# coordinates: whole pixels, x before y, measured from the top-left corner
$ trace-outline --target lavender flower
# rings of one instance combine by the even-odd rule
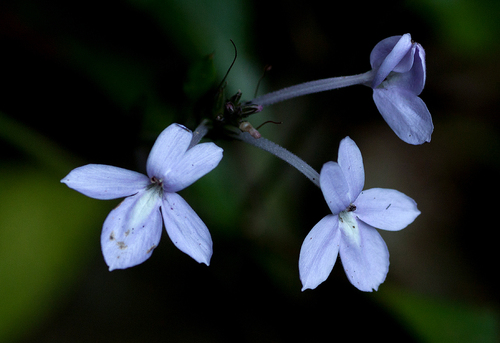
[[[300,96],[360,84],[369,86],[374,90],[373,98],[380,113],[399,138],[408,143],[416,145],[430,141],[433,130],[432,118],[424,102],[417,96],[422,92],[426,78],[425,53],[421,45],[412,41],[409,33],[402,36],[395,36],[387,38],[378,43],[371,52],[370,59],[372,70],[365,73],[351,76],[335,77],[312,81],[296,85],[263,95],[253,99],[248,103],[255,105],[265,106]]]
[[[412,41],[409,33],[402,36],[395,36],[384,39],[375,46],[370,55],[370,61],[374,75],[371,85],[374,91],[373,98],[378,109],[387,123],[401,140],[411,144],[421,144],[425,142],[430,142],[433,129],[432,118],[424,102],[418,96],[423,90],[426,78],[425,53],[421,45]]]
[[[377,290],[379,285],[385,280],[389,265],[389,253],[386,245],[376,228],[392,231],[401,230],[411,223],[420,213],[414,201],[402,193],[395,190],[376,188],[362,191],[364,184],[364,168],[360,151],[351,138],[347,137],[340,142],[338,157],[338,163],[332,162],[325,163],[320,174],[320,187],[332,214],[326,216],[316,224],[306,237],[301,248],[299,260],[300,278],[303,286],[302,290],[315,288],[328,277],[339,254],[345,271],[350,281],[354,286],[363,291]]]
[[[200,263],[209,264],[212,253],[212,242],[210,234],[206,226],[194,211],[177,192],[187,187],[216,167],[222,157],[222,149],[211,143],[198,144],[189,149],[193,135],[191,131],[178,124],[172,124],[159,135],[151,151],[147,161],[147,176],[133,171],[106,165],[90,164],[75,169],[68,174],[61,182],[89,197],[103,200],[127,197],[119,206],[112,210],[104,222],[101,238],[102,253],[110,270],[127,268],[140,264],[150,257],[160,240],[162,227],[162,217],[167,232],[174,245]]]

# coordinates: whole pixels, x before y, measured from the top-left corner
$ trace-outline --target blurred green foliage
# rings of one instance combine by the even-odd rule
[[[392,310],[402,323],[413,332],[424,342],[437,343],[450,342],[459,343],[478,342],[491,343],[496,342],[500,335],[499,318],[497,313],[490,308],[481,306],[475,306],[455,300],[439,299],[419,294],[413,294],[390,286],[377,293],[382,304]]]
[[[217,87],[217,75],[214,63],[214,55],[208,55],[195,62],[189,69],[187,73],[186,81],[183,88],[185,93],[191,100],[196,101],[203,97],[207,93],[211,90]]]
[[[472,57],[476,57],[494,52],[498,52],[500,45],[498,39],[498,32],[500,32],[500,25],[498,18],[500,11],[500,2],[493,0],[483,0],[479,1],[461,0],[419,0],[417,1],[408,1],[409,5],[417,11],[430,22],[435,31],[439,36],[441,42],[451,48],[454,53],[460,53]]]
[[[28,328],[42,324],[42,319],[60,308],[61,300],[71,295],[67,292],[81,277],[81,270],[87,269],[89,257],[99,252],[95,248],[99,242],[100,223],[105,216],[106,208],[96,201],[82,197],[68,189],[61,187],[53,173],[32,165],[19,164],[10,166],[0,166],[0,228],[0,274],[2,278],[0,285],[0,342],[12,342],[17,337],[24,334]]]

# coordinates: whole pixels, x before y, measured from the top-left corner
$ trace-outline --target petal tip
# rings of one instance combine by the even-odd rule
[[[301,292],[303,292],[307,290],[312,290],[318,287],[322,282],[318,283],[320,284],[313,285],[307,284],[302,283],[303,287],[302,285]]]
[[[197,262],[200,264],[205,264],[207,267],[210,266],[211,259],[212,255],[212,252],[210,251],[205,254],[198,252],[198,254],[185,253],[192,258]]]
[[[176,123],[172,124],[175,125],[181,129],[185,130],[187,132],[192,133],[192,131],[190,129],[183,125],[181,124]]]

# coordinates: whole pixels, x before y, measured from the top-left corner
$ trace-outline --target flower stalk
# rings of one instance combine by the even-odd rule
[[[192,138],[190,143],[187,149],[188,150],[198,144],[201,140],[209,131],[211,129],[210,120],[206,119],[204,119],[196,128],[193,132]]]
[[[300,96],[326,91],[350,86],[360,84],[370,85],[373,79],[375,73],[371,69],[370,71],[360,74],[349,76],[335,77],[311,81],[292,86],[276,91],[257,97],[250,101],[249,103],[266,106],[279,102],[291,99]]]
[[[246,132],[234,132],[231,136],[246,143],[250,144],[268,152],[288,163],[299,171],[303,174],[317,186],[320,187],[319,180],[319,173],[313,168],[300,158],[286,149],[275,143],[263,137],[257,139],[253,137],[250,133]]]
[[[365,73],[351,76],[338,77],[316,80],[289,87],[257,97],[246,104],[263,107],[299,96],[360,84],[373,88],[373,99],[377,108],[384,119],[400,139],[409,144],[417,145],[430,142],[433,129],[432,117],[424,102],[419,96],[425,85],[426,75],[425,52],[421,45],[411,40],[410,34],[399,36],[392,36],[381,41],[375,46],[370,55],[371,70]]]

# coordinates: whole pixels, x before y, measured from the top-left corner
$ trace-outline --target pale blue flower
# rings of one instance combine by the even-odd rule
[[[212,253],[212,240],[207,227],[194,211],[177,192],[187,187],[216,167],[222,157],[222,150],[213,143],[202,143],[188,149],[193,135],[191,131],[178,124],[172,124],[161,133],[153,146],[147,161],[147,175],[116,167],[106,165],[90,164],[75,169],[68,174],[61,182],[89,197],[100,199],[112,199],[126,197],[119,206],[112,210],[104,222],[101,238],[101,245],[104,258],[110,270],[127,268],[140,264],[150,257],[160,240],[163,222],[170,239],[179,249],[200,263],[209,264]]]
[[[403,193],[390,189],[375,188],[363,191],[364,181],[364,169],[361,153],[354,141],[347,137],[340,142],[338,162],[326,162],[320,173],[320,186],[326,201],[332,213],[318,222],[309,233],[302,244],[299,260],[300,278],[303,286],[302,290],[315,288],[328,278],[339,254],[347,277],[353,285],[363,291],[377,290],[379,285],[385,280],[389,265],[389,253],[386,245],[376,228],[392,231],[401,230],[411,223],[420,213],[415,202]]]
[[[255,105],[265,106],[304,95],[360,84],[370,86],[373,90],[373,99],[380,113],[399,138],[408,143],[416,145],[430,142],[432,133],[434,128],[431,115],[422,99],[418,97],[424,88],[426,77],[425,52],[421,45],[411,40],[410,33],[400,36],[393,36],[380,41],[373,49],[370,56],[371,70],[365,73],[351,76],[335,77],[312,81],[292,86],[257,97],[248,103]]]
[[[425,52],[421,45],[411,40],[410,33],[402,36],[395,36],[384,39],[375,46],[370,55],[370,61],[374,75],[370,85],[374,89],[373,98],[380,113],[399,138],[410,144],[421,144],[425,142],[430,142],[433,126],[431,115],[422,99],[418,97],[425,85],[426,75]]]

